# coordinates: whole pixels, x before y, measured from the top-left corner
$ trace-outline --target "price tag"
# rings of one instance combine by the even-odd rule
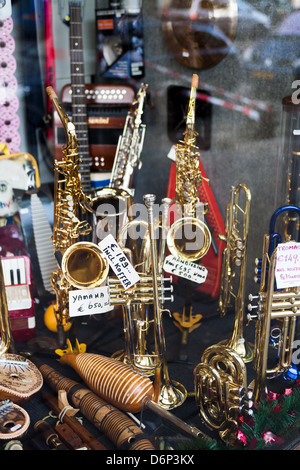
[[[127,289],[133,285],[141,279],[118,244],[114,238],[110,233],[100,242],[98,244],[104,255],[108,261],[112,269],[121,282],[124,288]]]
[[[167,272],[173,274],[177,276],[182,277],[196,283],[201,284],[206,280],[207,275],[208,271],[205,267],[189,261],[178,258],[172,255],[170,255],[165,258],[163,269]]]
[[[79,290],[69,291],[69,313],[70,317],[98,314],[107,312],[113,310],[113,306],[110,304],[109,287],[105,286],[101,287],[97,287],[92,289],[85,289]]]
[[[286,243],[278,244],[277,249],[275,276],[276,280],[277,288],[284,288],[295,287],[300,286],[300,243],[294,242],[288,242]]]

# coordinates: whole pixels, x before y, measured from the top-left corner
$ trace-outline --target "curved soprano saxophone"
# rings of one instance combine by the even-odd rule
[[[68,307],[68,295],[71,287],[82,288],[90,288],[101,284],[105,279],[108,273],[108,264],[97,245],[89,242],[79,242],[79,237],[84,236],[91,232],[92,228],[85,220],[80,221],[78,217],[79,208],[84,212],[88,207],[89,199],[82,191],[79,169],[79,160],[77,150],[77,139],[74,125],[63,110],[52,87],[47,87],[47,92],[55,107],[62,122],[65,131],[67,143],[62,149],[63,157],[61,161],[55,160],[54,170],[55,176],[54,185],[54,217],[52,241],[55,251],[55,255],[58,262],[58,270],[52,274],[51,283],[56,295],[56,303],[52,306],[57,324],[58,337],[60,344],[64,341],[64,325],[70,321]]]
[[[177,212],[182,216],[173,223],[168,232],[167,237],[167,245],[172,255],[191,261],[196,261],[203,257],[207,252],[211,244],[211,234],[207,226],[204,222],[204,215],[207,211],[207,207],[200,201],[199,194],[199,185],[201,184],[202,178],[199,162],[199,150],[195,143],[197,133],[194,128],[195,120],[195,105],[198,82],[198,77],[195,73],[192,78],[191,89],[188,110],[186,121],[186,129],[184,135],[184,140],[179,142],[176,146],[176,194],[175,199]]]

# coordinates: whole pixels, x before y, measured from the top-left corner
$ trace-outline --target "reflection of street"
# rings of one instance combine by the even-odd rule
[[[299,65],[300,55],[300,11],[295,11],[281,22],[266,36],[256,41],[249,42],[240,55],[240,60],[241,68],[244,72],[245,79],[252,84],[252,93],[259,97],[263,96],[272,100],[276,97],[290,93],[291,85],[296,76]]]

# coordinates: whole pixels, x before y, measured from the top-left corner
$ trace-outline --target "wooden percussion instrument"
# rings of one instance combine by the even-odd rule
[[[15,403],[21,403],[26,402],[34,396],[41,388],[43,384],[43,379],[42,375],[36,366],[30,361],[19,355],[7,353],[0,356],[0,400],[10,399]]]
[[[134,372],[130,366],[112,358],[90,353],[69,353],[61,357],[60,362],[70,365],[79,375],[85,382],[92,391],[115,406],[124,411],[135,413],[140,411],[145,397],[153,398],[154,394],[154,389],[152,381],[147,377]]]
[[[0,440],[8,440],[17,439],[21,437],[26,432],[28,428],[30,423],[30,419],[28,413],[22,408],[9,400],[5,400],[0,403]]]
[[[73,353],[64,353],[60,358],[61,363],[71,366],[83,380],[87,386],[91,388],[95,393],[124,411],[136,413],[140,411],[144,408],[151,409],[152,411],[173,424],[183,431],[195,437],[199,437],[202,433],[199,429],[186,423],[156,403],[153,399],[155,395],[155,387],[160,385],[158,384],[153,385],[150,379],[132,370],[130,366],[115,359],[91,353]]]
[[[99,430],[104,434],[115,444],[118,449],[129,450],[153,450],[154,447],[137,424],[125,414],[112,405],[96,395],[91,390],[77,382],[66,377],[45,363],[38,366],[46,383],[55,391],[66,390],[69,399],[75,408],[79,409],[82,414]]]

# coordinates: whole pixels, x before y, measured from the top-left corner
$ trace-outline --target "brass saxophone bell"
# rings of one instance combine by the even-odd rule
[[[70,284],[76,288],[83,289],[93,288],[101,285],[105,280],[109,271],[109,266],[99,247],[95,244],[90,242],[78,242],[69,247],[64,254],[61,265],[62,271],[65,277]]]
[[[208,251],[211,244],[211,235],[210,231],[205,223],[193,217],[186,217],[176,220],[170,228],[167,235],[167,245],[172,255],[190,261],[196,261],[203,257]]]

